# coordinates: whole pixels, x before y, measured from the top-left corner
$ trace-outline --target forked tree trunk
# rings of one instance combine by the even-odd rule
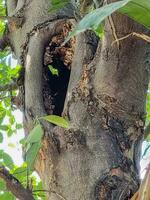
[[[71,73],[66,97],[62,115],[70,121],[71,127],[68,131],[52,125],[44,124],[45,134],[42,147],[35,165],[35,168],[39,174],[44,184],[44,189],[48,190],[47,199],[52,200],[107,200],[111,199],[116,200],[128,200],[135,192],[139,186],[139,165],[140,146],[143,135],[143,131],[145,114],[145,104],[146,92],[148,84],[148,60],[150,56],[147,43],[134,37],[130,37],[117,43],[112,44],[116,37],[120,38],[132,32],[146,33],[143,27],[135,23],[127,17],[120,14],[114,14],[112,17],[106,20],[104,29],[105,35],[101,41],[97,39],[93,32],[87,31],[76,37],[74,54],[71,67]],[[43,64],[45,48],[54,37],[62,33],[62,28],[66,21],[73,18],[74,11],[72,6],[70,5],[55,13],[48,13],[49,4],[50,0],[27,0],[21,15],[25,18],[21,27],[9,25],[9,37],[15,54],[25,69],[25,90],[24,119],[26,134],[30,131],[33,126],[33,119],[48,114],[43,100]],[[8,14],[11,16],[15,8],[19,10],[22,6],[23,0],[18,0],[17,6],[12,0],[7,0]],[[60,59],[59,55],[56,59]],[[62,96],[62,104],[64,100]],[[63,82],[60,84],[67,84]]]

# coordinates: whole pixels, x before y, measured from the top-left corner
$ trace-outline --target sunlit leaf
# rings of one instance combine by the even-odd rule
[[[31,143],[29,144],[35,143],[41,141],[41,139],[44,133],[42,128],[40,124],[39,124],[35,126],[30,132],[25,142],[26,144]]]
[[[35,142],[34,144],[33,142],[31,146],[26,153],[25,158],[26,161],[28,166],[29,170],[32,170],[33,166],[34,163],[37,156],[39,150],[41,146],[41,142]]]
[[[101,24],[94,29],[93,30],[98,37],[101,38],[102,38],[103,34],[104,36],[104,31],[102,25]]]
[[[5,131],[7,131],[9,128],[9,126],[7,125],[0,125],[0,130]]]
[[[11,128],[10,126],[7,132],[7,136],[9,137],[13,136],[12,135],[15,131],[11,129]]]
[[[16,129],[22,129],[23,127],[23,125],[22,124],[18,124],[17,122],[16,127]]]
[[[119,12],[120,12],[128,16],[136,21],[141,24],[147,27],[148,28],[150,28],[150,1],[148,0],[131,0],[128,4],[120,9],[119,8]]]
[[[0,192],[2,190],[6,190],[6,185],[4,181],[0,179]]]
[[[49,116],[41,117],[41,118],[48,121],[49,122],[61,127],[68,129],[69,129],[69,124],[67,120],[66,120],[62,117],[54,115],[47,115]]]
[[[52,65],[48,65],[48,67],[50,71],[52,74],[53,75],[59,76],[59,74],[58,69],[54,68]]]
[[[25,156],[25,160],[27,163],[29,169],[32,170],[33,165],[36,158],[38,152],[41,146],[41,140],[43,136],[44,133],[42,128],[40,124],[37,125],[33,128],[25,141],[25,152],[26,150]]]
[[[12,194],[8,192],[4,192],[3,194],[0,194],[0,200],[15,200],[16,199]]]
[[[17,167],[16,169],[12,171],[13,176],[16,177],[21,183],[24,179],[25,177],[26,179],[27,173],[28,175],[29,176],[31,172],[29,172],[28,168],[27,170],[27,165],[24,166],[24,163],[21,167]],[[28,169],[28,173],[27,172]]]
[[[0,36],[2,37],[3,34],[5,29],[5,25],[6,25],[4,21],[0,21]]]
[[[9,121],[11,125],[14,124],[15,120],[14,116],[10,115],[9,120]]]
[[[26,143],[26,138],[24,138],[20,140],[19,143],[23,145],[24,147]]]
[[[0,159],[1,161],[0,162],[10,169],[14,167],[14,164],[12,158],[6,153],[2,150],[0,150]]]

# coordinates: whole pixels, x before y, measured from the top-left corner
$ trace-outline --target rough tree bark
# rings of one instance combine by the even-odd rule
[[[43,139],[43,144],[35,164],[35,169],[39,174],[44,184],[44,189],[49,191],[47,194],[47,199],[52,200],[107,200],[111,199],[116,200],[127,200],[135,193],[139,186],[139,162],[140,146],[143,135],[143,131],[145,115],[145,104],[146,92],[148,84],[150,51],[147,43],[139,39],[132,37],[126,39],[112,45],[112,43],[115,39],[115,34],[120,38],[132,32],[135,32],[148,34],[146,30],[141,26],[137,24],[127,17],[117,13],[112,15],[111,22],[109,18],[105,21],[104,32],[106,33],[101,41],[97,39],[94,33],[87,31],[77,36],[75,42],[75,48],[71,66],[71,71],[66,98],[62,97],[62,104],[65,99],[64,108],[58,111],[70,121],[71,128],[68,130],[44,123],[45,135]],[[62,34],[63,25],[69,21],[76,24],[74,17],[74,7],[70,3],[64,8],[53,13],[47,12],[50,5],[50,0],[7,0],[7,10],[10,17],[15,16],[18,20],[8,22],[8,36],[13,51],[16,57],[25,70],[24,90],[25,95],[23,107],[25,131],[27,134],[33,127],[33,122],[34,118],[48,114],[43,98],[43,75],[44,55],[46,46],[56,37]],[[50,87],[52,88],[54,84],[50,80]],[[56,55],[56,60],[60,60],[60,57]],[[57,102],[53,102],[53,103],[57,109]],[[62,80],[61,84],[67,84]],[[53,109],[49,113],[55,113]],[[62,96],[66,94],[65,90]]]

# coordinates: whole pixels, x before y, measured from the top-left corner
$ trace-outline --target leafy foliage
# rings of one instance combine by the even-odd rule
[[[0,195],[0,199],[3,200],[9,200],[7,199],[11,200],[15,200],[16,199],[10,192],[6,191],[5,192],[1,192]]]
[[[0,16],[6,16],[6,10],[5,5],[3,0],[0,0]]]
[[[5,5],[3,0],[0,0],[0,16],[6,16],[6,10]],[[6,23],[5,22],[1,20],[0,23],[0,38],[3,34],[5,29],[5,25]]]
[[[14,133],[16,133],[16,128],[18,128],[19,124],[18,125],[14,117],[12,108],[11,103],[11,96],[16,95],[16,91],[11,91],[13,92],[7,91],[1,91],[0,94],[0,131],[6,131],[6,132],[9,137]],[[8,52],[2,52],[4,53],[0,53],[0,85],[2,86],[10,83],[17,77],[20,66],[16,66],[15,68],[11,68],[11,67],[7,65],[9,57],[8,54]],[[8,122],[6,121],[9,121],[9,124]],[[7,122],[7,125],[6,123]]]

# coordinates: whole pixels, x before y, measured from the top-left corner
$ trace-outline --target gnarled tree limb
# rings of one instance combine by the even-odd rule
[[[12,194],[16,197],[21,200],[34,200],[32,193],[29,189],[25,189],[21,184],[14,176],[9,173],[9,172],[5,167],[1,166],[0,167],[0,178],[1,178],[5,181],[7,189],[12,192]]]

